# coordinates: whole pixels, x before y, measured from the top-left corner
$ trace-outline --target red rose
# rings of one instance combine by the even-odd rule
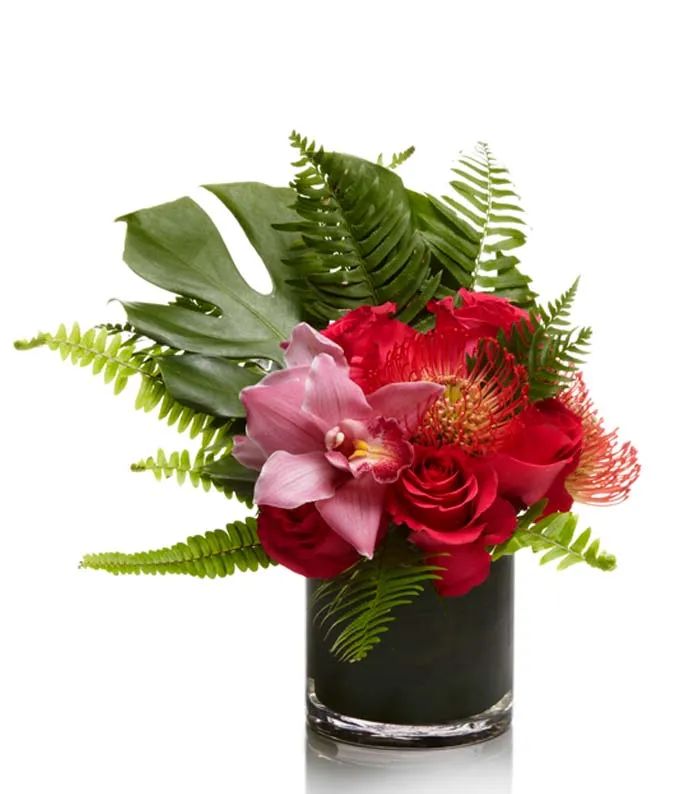
[[[466,330],[472,338],[489,337],[496,337],[500,329],[508,336],[513,325],[523,320],[529,321],[529,314],[524,310],[501,298],[486,293],[474,292],[461,288],[458,293],[460,305],[456,307],[451,296],[438,301],[432,301],[427,308],[435,314],[438,329],[449,324],[453,324]]]
[[[368,372],[380,369],[388,352],[402,341],[417,334],[411,327],[392,317],[396,309],[395,303],[386,303],[379,306],[363,306],[349,312],[320,332],[342,347],[350,367],[350,374],[353,380],[363,387],[367,384]]]
[[[356,562],[359,558],[357,551],[327,525],[313,504],[306,504],[293,510],[289,510],[264,506],[260,508],[258,519],[258,534],[264,550],[270,557],[297,573],[310,578],[330,578],[339,574]]]
[[[445,445],[438,448],[415,445],[415,463],[388,492],[387,509],[396,523],[404,524],[412,529],[411,540],[430,554],[428,560],[446,569],[436,587],[442,595],[462,595],[487,578],[491,561],[486,547],[505,541],[510,537],[516,525],[515,509],[498,492],[498,478],[495,471],[482,459],[470,457],[453,445]]]
[[[583,427],[579,417],[555,398],[533,404],[519,417],[513,432],[499,452],[487,458],[498,474],[500,493],[520,506],[528,506],[544,498],[549,500],[544,514],[569,510],[574,501],[565,488],[565,480],[577,467],[583,440]]]

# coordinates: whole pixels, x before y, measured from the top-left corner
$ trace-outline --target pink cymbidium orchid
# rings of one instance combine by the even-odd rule
[[[391,383],[368,395],[353,381],[342,348],[305,323],[296,326],[286,347],[285,357],[287,368],[269,374],[257,385],[245,388],[240,394],[247,414],[247,435],[235,438],[234,455],[241,464],[261,471],[255,486],[255,503],[289,510],[313,502],[328,525],[362,554],[372,556],[380,526],[386,489],[413,460],[413,449],[408,439],[422,415],[442,393],[443,386],[428,382]]]

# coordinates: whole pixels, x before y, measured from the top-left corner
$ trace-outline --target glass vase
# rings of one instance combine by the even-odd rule
[[[514,560],[506,556],[493,564],[489,578],[463,597],[440,597],[429,582],[412,604],[395,608],[395,619],[381,641],[364,660],[354,663],[341,662],[331,655],[325,632],[314,619],[312,597],[319,581],[307,580],[307,719],[312,730],[337,740],[378,747],[435,747],[467,744],[493,738],[509,728],[512,715]]]

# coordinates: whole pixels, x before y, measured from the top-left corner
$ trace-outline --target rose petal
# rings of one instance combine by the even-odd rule
[[[361,554],[370,558],[373,554],[381,521],[385,487],[375,482],[369,474],[352,480],[339,487],[332,498],[317,502],[317,508],[328,525],[354,547]]]
[[[498,474],[499,492],[502,496],[519,501],[526,505],[531,505],[543,498],[547,493],[568,462],[564,460],[549,464],[534,464],[519,460],[504,453],[499,453],[487,458],[488,462],[493,465]]]
[[[434,555],[427,559],[428,564],[438,565],[446,569],[438,574],[442,577],[434,582],[436,588],[441,596],[463,596],[475,587],[483,583],[489,575],[492,559],[481,543],[473,543],[453,549],[446,556]],[[417,544],[417,538],[414,539]]]
[[[498,498],[489,510],[484,514],[483,519],[486,525],[481,537],[482,542],[487,546],[503,543],[511,537],[517,526],[517,517],[516,512],[511,503],[504,499]]]
[[[277,451],[268,458],[255,484],[254,500],[257,504],[288,509],[296,508],[303,504],[329,498],[334,494],[338,480],[338,471],[328,463],[323,452],[314,452],[302,454],[291,454],[285,451]]]

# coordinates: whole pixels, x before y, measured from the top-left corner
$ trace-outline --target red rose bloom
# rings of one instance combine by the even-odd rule
[[[500,329],[508,336],[513,325],[523,320],[529,321],[529,314],[524,310],[501,298],[481,292],[471,292],[463,288],[458,291],[460,305],[456,307],[452,296],[429,304],[428,309],[435,314],[438,328],[453,324],[467,331],[472,338],[489,337],[496,337]]]
[[[488,577],[491,560],[485,547],[505,541],[510,537],[516,525],[515,511],[511,504],[498,495],[498,478],[493,468],[480,459],[471,457],[453,445],[445,445],[439,448],[416,445],[414,464],[389,491],[386,508],[396,523],[408,525],[412,531],[411,540],[430,554],[427,560],[446,568],[436,586],[441,595],[463,595]]]
[[[349,312],[320,332],[342,347],[350,367],[350,374],[353,380],[364,388],[366,384],[366,374],[369,370],[380,369],[388,352],[401,342],[416,335],[415,331],[409,326],[393,318],[397,306],[393,303],[386,303],[379,306],[363,306]]]
[[[265,552],[273,559],[297,573],[307,577],[324,579],[333,577],[344,571],[359,559],[357,551],[327,525],[313,504],[306,504],[292,510],[264,506],[260,508],[258,520],[258,534]]]
[[[544,498],[549,500],[544,514],[569,510],[574,500],[565,488],[565,480],[577,468],[583,441],[583,429],[581,419],[556,398],[534,403],[517,420],[514,430],[500,451],[487,459],[497,472],[500,493],[520,507],[528,506]]]

